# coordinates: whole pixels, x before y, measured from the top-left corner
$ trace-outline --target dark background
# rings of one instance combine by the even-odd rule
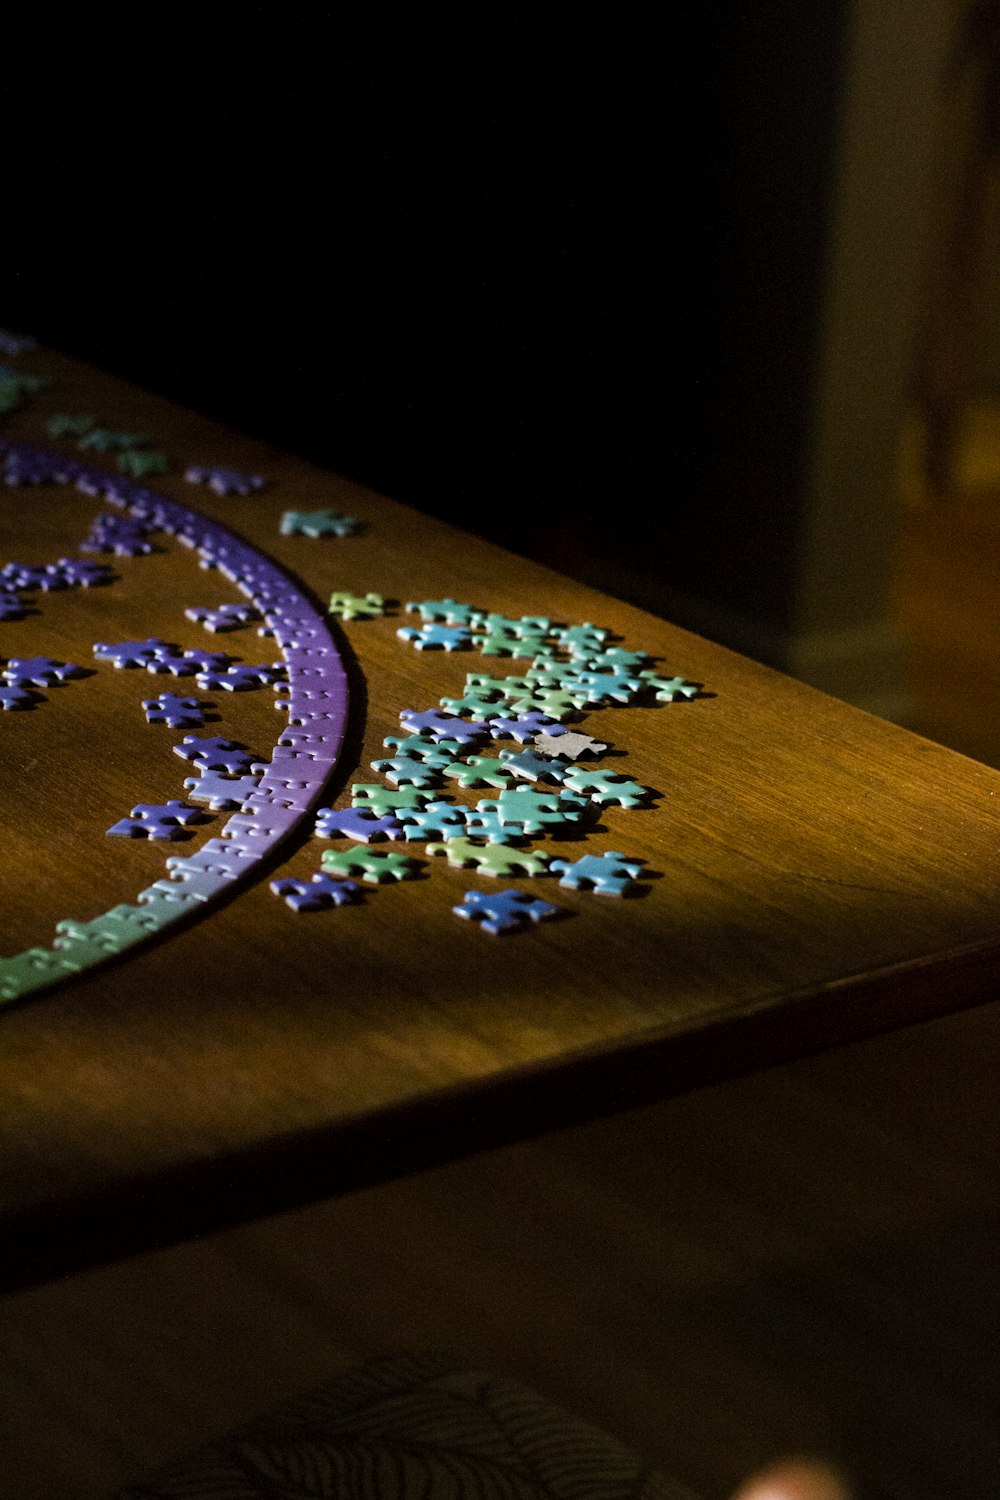
[[[309,8],[250,7],[222,38],[178,12],[139,35],[41,27],[8,70],[3,322],[391,494],[657,609],[673,588],[704,596],[720,578],[731,587],[765,563],[740,518],[762,506],[776,515],[767,566],[782,550],[781,515],[794,493],[820,269],[841,41],[837,11],[815,17],[766,6],[750,15],[670,13],[670,36],[635,12],[478,13],[471,25],[378,13],[360,20]]]

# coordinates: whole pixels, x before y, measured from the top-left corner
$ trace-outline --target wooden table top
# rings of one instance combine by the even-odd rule
[[[648,652],[659,673],[704,684],[699,698],[585,709],[575,725],[613,747],[595,766],[624,774],[656,794],[641,807],[593,807],[577,837],[535,838],[528,847],[571,861],[610,850],[644,862],[637,890],[626,898],[564,888],[554,874],[500,879],[453,867],[415,842],[372,845],[417,856],[420,878],[369,887],[359,904],[299,915],[269,890],[272,878],[316,874],[324,849],[364,847],[316,837],[307,811],[241,883],[144,944],[0,1008],[0,1212],[5,1283],[11,1286],[323,1196],[994,996],[1000,962],[995,901],[1000,853],[1000,775],[582,585],[51,352],[18,355],[17,368],[52,381],[6,418],[0,438],[39,446],[115,474],[115,459],[46,435],[53,413],[89,413],[104,427],[148,433],[171,467],[145,485],[229,529],[277,564],[322,614],[332,589],[401,601],[385,618],[329,623],[351,694],[340,758],[310,805],[349,806],[353,782],[389,784],[370,768],[406,708],[424,710],[462,692],[466,672],[521,676],[529,662],[471,652],[417,651],[397,636],[408,601],[453,598],[492,612],[609,628],[624,648]],[[197,551],[160,532],[150,556],[110,557],[78,551],[103,501],[68,484],[4,489],[5,554],[27,565],[90,556],[113,566],[110,586],[30,593],[35,612],[1,624],[4,658],[45,656],[91,668],[90,675],[43,690],[31,711],[0,714],[4,743],[2,952],[52,948],[58,920],[90,921],[166,877],[165,861],[218,838],[232,811],[218,811],[179,843],[106,837],[134,805],[182,797],[191,766],[171,752],[187,732],[229,736],[266,758],[285,727],[273,689],[229,694],[95,660],[93,643],[156,638],[266,663],[280,654],[255,628],[209,635],[183,609],[246,599],[219,570],[201,570]],[[467,892],[512,886],[564,908],[565,917],[496,938],[452,913]],[[215,705],[204,731],[148,724],[138,702],[170,689]],[[326,507],[358,517],[364,530],[349,537],[281,535],[281,516]],[[220,496],[183,478],[188,465],[223,465],[269,479],[250,496]],[[438,795],[467,803],[498,793],[449,784]]]

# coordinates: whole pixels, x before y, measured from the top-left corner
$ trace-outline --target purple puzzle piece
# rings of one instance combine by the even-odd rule
[[[225,467],[206,467],[194,466],[187,469],[184,476],[187,482],[205,484],[220,496],[240,495],[245,496],[264,487],[267,481],[262,476],[248,475]]]
[[[83,669],[71,663],[64,663],[42,656],[24,658],[10,658],[2,672],[3,678],[12,685],[24,688],[32,685],[42,687],[60,684],[67,679],[84,675]]]
[[[240,775],[248,771],[257,762],[258,757],[229,740],[221,737],[186,735],[180,745],[174,747],[174,752],[204,771],[224,772],[234,775]]]
[[[284,878],[272,881],[269,886],[273,893],[282,897],[291,908],[298,912],[316,911],[346,904],[355,904],[361,900],[362,892],[357,883],[349,879],[339,879],[324,873],[314,875],[309,881]]]
[[[121,820],[106,831],[109,836],[173,841],[187,836],[186,825],[206,821],[204,813],[178,800],[171,800],[162,805],[140,804],[134,807],[129,817]]]
[[[315,832],[323,838],[347,837],[356,841],[367,843],[385,839],[398,840],[404,836],[403,824],[396,817],[389,815],[377,816],[364,808],[350,808],[335,810],[328,808],[319,808],[316,814]]]
[[[131,668],[146,667],[151,660],[172,650],[166,643],[158,638],[148,638],[143,641],[127,641],[115,644],[95,643],[93,647],[94,655],[100,659],[113,662],[116,668]]]
[[[210,671],[198,675],[198,686],[203,689],[214,690],[222,689],[233,692],[252,690],[280,681],[285,671],[285,664],[278,663],[270,665],[252,665],[240,663],[219,671]]]
[[[204,722],[204,706],[197,699],[179,696],[171,693],[165,693],[151,700],[141,700],[148,723],[164,723],[171,727],[200,727]]]

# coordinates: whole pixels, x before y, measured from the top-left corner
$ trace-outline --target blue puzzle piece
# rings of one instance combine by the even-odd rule
[[[539,732],[553,733],[561,728],[557,721],[536,708],[517,715],[492,719],[486,727],[493,738],[513,738],[522,743],[530,743]]]
[[[488,736],[492,726],[484,721],[465,720],[456,715],[445,713],[436,708],[422,712],[403,709],[400,714],[400,721],[410,734],[437,740],[447,739],[459,742],[463,747],[480,742]]]
[[[185,778],[184,784],[192,801],[207,802],[212,811],[241,807],[250,795],[259,789],[259,776],[245,775],[234,778],[227,778],[215,772],[207,772],[201,776]]]
[[[574,889],[592,888],[596,894],[622,896],[635,887],[635,882],[642,873],[643,859],[630,859],[614,851],[607,851],[603,856],[586,855],[572,863],[561,859],[553,860],[549,867],[551,872],[563,874],[559,884]]]
[[[429,803],[421,809],[400,809],[403,835],[407,841],[413,841],[456,838],[468,834],[467,819],[469,809],[447,801],[442,800]]]
[[[102,586],[112,582],[114,575],[106,565],[77,559],[62,558],[53,567],[61,581],[58,587],[85,587]],[[42,588],[50,586],[43,582]]]
[[[523,929],[529,924],[557,916],[563,909],[537,898],[531,897],[513,888],[506,888],[494,892],[468,891],[462,903],[453,907],[453,913],[467,920],[477,919],[483,929],[494,936]]]
[[[282,680],[286,670],[283,664],[277,663],[270,665],[251,665],[240,663],[219,671],[211,671],[199,674],[197,681],[199,687],[206,690],[222,689],[233,692],[240,692],[257,689]]]
[[[400,627],[396,633],[399,638],[409,642],[418,650],[429,650],[442,649],[449,652],[472,649],[472,635],[468,628],[461,626],[449,626],[441,624],[428,624],[419,629],[412,627]]]
[[[35,706],[40,700],[37,694],[26,688],[13,684],[5,683],[0,685],[0,707],[5,711],[27,710]]]
[[[224,772],[229,775],[241,775],[247,772],[259,761],[253,753],[224,738],[189,735],[184,737],[181,745],[173,747],[175,753],[192,763],[201,771]]]
[[[355,904],[362,899],[361,889],[355,880],[336,878],[324,872],[313,876],[307,881],[288,878],[277,879],[270,883],[271,891],[284,899],[295,912],[310,912],[348,904]]]
[[[165,693],[151,700],[142,700],[142,705],[149,723],[164,723],[171,727],[200,727],[204,722],[204,705],[194,698],[184,697],[169,693]]]
[[[438,601],[409,602],[405,605],[407,612],[418,612],[425,623],[444,623],[450,626],[476,626],[483,618],[483,612],[470,605],[460,603],[450,598]]]
[[[2,672],[3,679],[11,685],[24,688],[35,686],[40,687],[58,685],[68,679],[84,675],[83,669],[71,663],[64,663],[45,657],[39,656],[26,658],[10,658]]]

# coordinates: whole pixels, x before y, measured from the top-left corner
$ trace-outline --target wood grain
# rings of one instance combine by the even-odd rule
[[[38,442],[47,410],[83,410],[153,433],[177,470],[157,484],[261,545],[321,599],[334,587],[416,600],[452,594],[503,612],[600,623],[709,691],[695,703],[595,711],[585,725],[628,755],[617,767],[660,793],[652,809],[606,810],[586,849],[614,849],[647,859],[651,875],[638,899],[615,901],[537,881],[531,886],[574,916],[502,942],[452,918],[453,902],[488,879],[427,863],[427,878],[374,892],[364,905],[311,920],[293,916],[261,882],[166,941],[2,1015],[0,1200],[11,1284],[361,1185],[507,1140],[990,997],[1000,968],[993,900],[1000,852],[1000,776],[552,572],[55,355],[38,355],[31,366],[56,384],[6,430]],[[57,918],[94,916],[162,874],[163,849],[105,839],[104,830],[134,804],[180,794],[176,733],[146,725],[136,702],[158,678],[106,669],[54,691],[36,713],[3,716],[11,773],[3,790],[3,949],[50,941]],[[36,619],[4,626],[4,641],[31,639],[31,651],[89,663],[91,642],[150,635],[199,646],[211,638],[183,621],[184,606],[239,597],[176,543],[154,558],[115,560],[120,583],[61,596]],[[345,627],[354,694],[346,760],[329,787],[329,800],[345,804],[404,707],[430,707],[484,659],[414,652],[395,637],[399,617]],[[71,492],[5,499],[5,544],[20,561],[46,560],[77,547],[96,506]],[[266,751],[282,727],[269,693],[221,704],[217,731]],[[275,484],[253,500],[219,499],[180,480],[185,465],[210,461],[268,474]],[[278,534],[283,509],[346,509],[367,523],[363,536],[327,544]],[[305,838],[280,867],[291,875],[317,869],[321,844]],[[244,633],[216,639],[248,656],[268,644]],[[571,840],[552,848],[572,858],[585,847]]]

